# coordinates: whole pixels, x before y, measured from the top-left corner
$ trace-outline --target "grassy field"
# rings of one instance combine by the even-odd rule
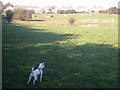
[[[32,19],[40,20],[42,21],[15,21],[11,24],[3,23],[3,31],[2,29],[3,37],[3,52],[2,56],[3,60],[2,59],[3,67],[3,88],[118,88],[118,72],[117,70],[118,66],[118,34],[117,15],[107,14],[94,14],[94,16],[90,16],[89,14],[85,14],[83,17],[82,14],[68,14],[67,18],[64,14],[60,14],[62,15],[57,14],[53,14],[53,17],[47,19],[48,14],[38,14],[39,17],[35,17]],[[32,81],[29,85],[26,84],[30,73],[33,66],[37,68],[38,63],[45,61],[46,68],[44,69],[44,73],[43,78],[40,84],[38,80],[35,85],[32,85]],[[76,20],[75,24],[72,26],[69,25],[67,20],[71,17],[74,17]],[[98,24],[98,26],[80,26],[87,24]],[[94,22],[95,19],[99,19],[99,22]],[[93,20],[90,22],[87,20],[89,19]],[[113,18],[114,22],[111,21],[111,18]],[[115,26],[111,26],[112,23]]]

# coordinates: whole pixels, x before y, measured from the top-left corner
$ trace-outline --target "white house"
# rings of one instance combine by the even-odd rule
[[[40,8],[37,6],[19,6],[20,8],[24,8],[28,10],[33,10],[35,13],[39,13],[40,12]]]
[[[60,9],[57,7],[51,12],[56,13],[58,12],[56,11]]]
[[[74,9],[70,6],[63,6],[57,9],[58,10],[62,10],[67,11],[68,10],[72,10]]]
[[[53,6],[47,6],[45,7],[40,9],[40,13],[44,13],[42,12],[46,13],[55,12],[54,10],[56,10],[51,8]],[[55,6],[55,8],[56,8],[56,7]]]
[[[91,8],[91,11],[97,12],[97,14],[100,10],[104,10],[106,9],[101,6],[95,6]]]
[[[73,10],[77,11],[75,12],[87,12],[88,10],[88,8],[84,6],[79,6]]]

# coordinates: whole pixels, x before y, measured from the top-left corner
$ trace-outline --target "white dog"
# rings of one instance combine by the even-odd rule
[[[38,76],[40,76],[40,82],[41,82],[43,71],[42,71],[44,67],[45,67],[44,62],[42,64],[41,62],[36,70],[34,70],[34,67],[32,68],[31,73],[29,77],[29,79],[27,83],[28,85],[32,77],[34,77],[33,84],[35,84],[36,79],[37,81]]]

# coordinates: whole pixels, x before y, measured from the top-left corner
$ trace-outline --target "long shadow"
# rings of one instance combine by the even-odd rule
[[[18,27],[18,29],[17,30],[15,25],[11,26],[11,25],[7,28],[3,27],[3,80],[3,88],[56,88],[66,88],[64,87],[73,88],[117,88],[118,86],[118,80],[117,69],[118,59],[117,57],[118,53],[118,49],[114,47],[111,46],[113,45],[101,44],[92,44],[88,43],[84,45],[74,46],[66,46],[63,44],[57,43],[57,41],[63,41],[67,39],[74,38],[74,34],[64,34],[62,35],[49,32],[42,32],[42,31],[47,29],[35,29],[33,30],[29,28],[23,27]],[[37,67],[38,63],[44,61],[46,66],[44,70],[44,74],[43,76],[42,83],[36,82],[36,85],[32,85],[32,81],[29,86],[26,83],[32,67],[35,66]],[[10,30],[9,28],[13,28]]]
[[[4,29],[5,26],[3,24],[3,30],[4,30],[3,35],[3,39],[7,39],[2,41],[4,42],[5,40],[6,44],[8,42],[9,44],[8,40],[10,39],[13,41],[10,43],[17,43],[15,44],[19,43],[17,44],[28,43],[34,43],[34,44],[43,42],[44,43],[49,43],[57,41],[62,41],[69,38],[68,36],[69,36],[72,38],[74,37],[71,37],[75,35],[69,34],[64,34],[66,35],[62,34],[57,34],[49,32],[43,32],[41,31],[45,31],[49,29],[32,29],[28,27],[23,26],[25,27],[19,26],[10,25],[8,26],[10,27],[6,28],[5,29],[9,29],[11,30],[10,32],[12,33],[8,33],[9,31],[10,30],[6,31],[8,30],[5,31]]]
[[[44,20],[27,20],[30,21],[46,21]]]

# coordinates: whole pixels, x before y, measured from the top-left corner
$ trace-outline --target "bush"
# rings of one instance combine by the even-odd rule
[[[60,14],[64,14],[66,12],[63,10],[57,10],[57,13]]]
[[[76,13],[76,11],[74,10],[66,10],[68,11],[61,10],[57,10],[57,13],[62,14],[69,14]]]
[[[66,13],[64,14],[69,14],[76,13],[76,11],[74,10],[68,10],[64,12]]]
[[[33,11],[21,8],[15,8],[14,11],[14,19],[17,20],[26,21],[30,19],[31,17],[32,19],[32,15]]]
[[[6,16],[6,18],[9,24],[11,22],[14,14],[12,11],[13,10],[7,10],[6,13],[7,18]]]
[[[73,17],[68,20],[68,22],[70,23],[71,27],[75,21],[75,19]]]

